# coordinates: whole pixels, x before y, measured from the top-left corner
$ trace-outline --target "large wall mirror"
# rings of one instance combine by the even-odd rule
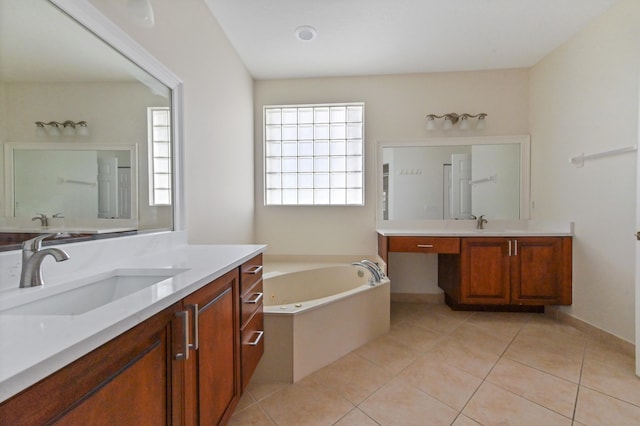
[[[378,143],[377,161],[378,173],[378,200],[377,221],[463,220],[482,215],[494,219],[516,220],[529,218],[529,183],[530,145],[528,136],[496,136],[491,137],[443,138],[415,141],[386,141]]]
[[[0,162],[0,249],[30,237],[35,233],[64,232],[71,234],[124,235],[134,233],[173,230],[176,226],[176,126],[179,80],[88,3],[63,0],[0,0],[0,139],[3,145]]]

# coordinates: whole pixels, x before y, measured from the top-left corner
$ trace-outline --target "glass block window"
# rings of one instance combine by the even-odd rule
[[[171,205],[171,186],[172,180],[171,169],[171,119],[169,107],[151,107],[147,109],[148,123],[148,141],[149,163],[149,202],[150,206]]]
[[[364,205],[364,103],[359,103],[339,104],[279,106],[264,106],[264,159],[265,205]]]

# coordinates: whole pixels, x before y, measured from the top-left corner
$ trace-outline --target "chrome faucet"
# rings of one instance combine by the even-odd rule
[[[488,223],[488,222],[484,217],[484,215],[480,215],[477,219],[477,229],[482,230],[480,229],[484,229],[484,224]]]
[[[52,255],[57,262],[64,261],[70,258],[68,254],[62,249],[51,247],[42,249],[42,244],[43,240],[49,237],[55,236],[59,234],[43,234],[31,239],[23,242],[22,247],[22,268],[20,282],[20,288],[41,286],[44,284],[41,267],[42,262],[47,255]]]
[[[31,220],[33,221],[38,220],[41,222],[41,226],[44,227],[49,227],[48,218],[45,214],[41,213],[38,213],[37,216],[33,217]]]
[[[367,259],[364,259],[360,262],[366,264],[374,268],[375,268],[381,279],[385,278],[386,275],[385,274],[381,267],[378,264]]]
[[[373,286],[374,285],[380,283],[383,277],[384,276],[381,276],[377,269],[378,268],[370,265],[370,264],[363,262],[365,261],[361,261],[359,262],[353,262],[352,265],[357,266],[359,266],[366,269],[370,272],[371,276],[369,283]]]

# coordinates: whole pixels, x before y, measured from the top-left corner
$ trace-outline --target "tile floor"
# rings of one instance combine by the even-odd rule
[[[541,314],[468,312],[455,312],[443,305],[401,304],[392,303],[390,332],[338,360],[295,384],[271,383],[251,383],[231,420],[230,425],[364,425],[605,425],[609,426],[640,425],[640,379],[634,375],[634,358],[621,353],[571,327],[555,321]]]

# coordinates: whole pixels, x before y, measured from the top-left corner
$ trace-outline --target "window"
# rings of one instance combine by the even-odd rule
[[[359,103],[341,104],[280,106],[264,106],[264,159],[265,205],[364,205],[364,199],[364,125],[364,103]]]
[[[148,140],[149,162],[149,204],[152,206],[171,205],[171,184],[172,180],[171,169],[171,119],[169,107],[150,107],[147,112],[148,120]]]

